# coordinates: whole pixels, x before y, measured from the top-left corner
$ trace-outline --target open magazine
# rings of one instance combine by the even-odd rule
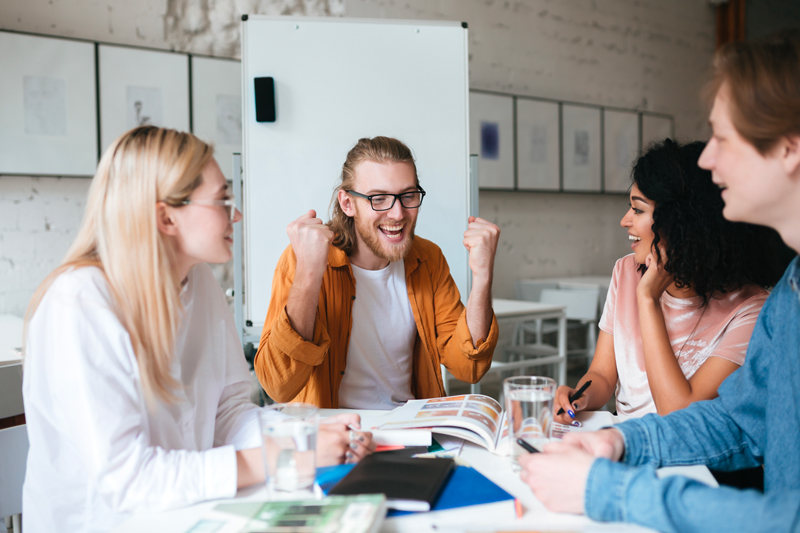
[[[461,438],[479,445],[498,455],[510,455],[508,426],[504,409],[496,400],[488,396],[476,394],[468,394],[456,396],[418,400],[410,400],[406,404],[391,411],[376,428],[382,430],[429,429],[431,432]],[[611,413],[598,411],[578,414],[584,426],[579,428],[553,422],[552,434],[553,438],[561,438],[566,432],[595,430],[614,424],[614,418]],[[537,427],[529,427],[531,434],[542,431]],[[523,436],[527,430],[523,426]]]

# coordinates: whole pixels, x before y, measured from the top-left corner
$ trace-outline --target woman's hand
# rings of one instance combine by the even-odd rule
[[[360,417],[356,414],[340,414],[320,421],[317,443],[317,466],[328,466],[340,464],[344,462],[354,463],[375,451],[375,444],[370,433],[350,429],[350,427],[360,428]]]
[[[637,286],[637,300],[642,301],[645,297],[657,302],[663,293],[674,281],[674,276],[664,269],[667,259],[665,246],[659,243],[659,249],[661,257],[660,262],[656,257],[656,255],[652,252],[647,256],[645,266],[648,268]]]
[[[587,396],[588,390],[582,396],[572,402],[568,401],[571,395],[575,394],[576,390],[566,386],[559,386],[555,395],[554,420],[562,424],[580,426],[580,422],[574,419],[577,412],[584,410],[588,405],[589,400]],[[561,415],[557,414],[560,409],[564,411]]]

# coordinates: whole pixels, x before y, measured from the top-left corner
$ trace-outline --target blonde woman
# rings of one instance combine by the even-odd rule
[[[226,301],[207,264],[229,261],[233,224],[241,219],[209,146],[190,134],[148,126],[131,130],[115,141],[102,157],[90,190],[83,224],[62,265],[47,277],[32,300],[28,314],[23,387],[30,444],[23,498],[26,531],[108,531],[132,513],[179,507],[208,499],[234,496],[238,488],[263,480],[256,406],[249,402],[249,374]],[[357,460],[374,448],[369,433],[358,433],[351,442],[345,425],[359,422],[354,414],[320,427],[318,463],[333,464],[346,459]]]

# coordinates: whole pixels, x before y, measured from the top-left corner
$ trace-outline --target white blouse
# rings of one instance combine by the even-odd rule
[[[109,531],[133,512],[159,511],[216,498],[233,497],[237,489],[236,450],[260,446],[257,407],[249,401],[250,375],[225,297],[206,264],[194,266],[181,293],[184,311],[177,337],[172,374],[182,386],[176,403],[169,405],[158,401],[149,412],[141,388],[138,366],[128,334],[114,312],[108,284],[100,270],[91,266],[62,273],[49,289],[29,324],[23,382],[26,420],[30,445],[23,494],[24,527],[29,533],[59,531]]]

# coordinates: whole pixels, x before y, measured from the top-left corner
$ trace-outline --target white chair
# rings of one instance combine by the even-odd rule
[[[545,289],[541,291],[540,302],[566,305],[567,328],[586,328],[586,346],[582,349],[568,351],[568,356],[573,354],[584,353],[590,363],[593,357],[596,345],[599,301],[599,287],[593,288],[571,289]],[[536,333],[540,335],[557,331],[557,324],[543,323]]]
[[[21,533],[22,490],[25,474],[29,444],[26,425],[22,425],[0,430],[0,517],[12,517],[13,531],[17,533]]]

